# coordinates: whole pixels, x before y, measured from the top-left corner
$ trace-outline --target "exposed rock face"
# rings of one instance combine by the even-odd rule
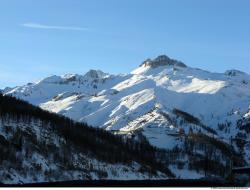
[[[146,66],[155,67],[167,65],[172,65],[181,67],[185,67],[187,66],[183,63],[174,59],[172,59],[165,55],[161,55],[159,56],[153,60],[149,59],[145,60],[140,66]]]
[[[95,79],[104,78],[108,76],[109,75],[99,70],[92,70],[92,69],[88,71],[84,76],[84,78],[90,78]]]
[[[225,75],[232,76],[238,76],[247,74],[243,72],[238,70],[233,69],[231,70],[227,70],[225,73]]]

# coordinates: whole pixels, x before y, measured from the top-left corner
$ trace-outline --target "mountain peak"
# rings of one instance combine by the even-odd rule
[[[93,78],[91,79],[105,78],[110,75],[109,74],[102,72],[104,71],[99,70],[96,70],[92,69],[88,71],[84,76],[84,78]]]
[[[243,72],[235,69],[230,69],[232,70],[227,70],[224,74],[228,76],[232,76],[230,77],[243,75],[247,74]]]
[[[61,82],[62,78],[59,76],[55,75],[51,75],[51,76],[44,78],[38,81],[38,83],[57,83]]]
[[[181,67],[186,67],[186,65],[180,61],[173,59],[172,59],[165,55],[161,55],[152,60],[151,59],[147,59],[139,66],[145,66],[143,67],[149,66],[154,68],[160,66],[169,65],[173,65]]]

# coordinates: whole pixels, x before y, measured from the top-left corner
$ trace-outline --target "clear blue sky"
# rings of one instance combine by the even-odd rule
[[[214,71],[223,72],[227,69],[238,69],[250,73],[250,0],[244,0],[137,0],[0,0],[0,87],[20,85],[53,74],[77,73],[82,74],[91,69],[98,69],[112,73],[127,73],[138,66],[143,60],[150,57],[152,58],[160,54],[165,54],[173,58],[178,59],[190,66]]]

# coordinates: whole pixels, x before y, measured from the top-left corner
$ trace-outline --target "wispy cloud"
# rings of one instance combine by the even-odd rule
[[[31,23],[27,23],[21,24],[21,26],[31,28],[40,29],[55,30],[68,30],[83,31],[88,30],[88,28],[81,27],[69,26],[64,26],[50,25],[46,25],[38,23],[34,23],[30,22]]]

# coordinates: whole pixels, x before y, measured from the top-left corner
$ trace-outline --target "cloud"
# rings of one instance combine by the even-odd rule
[[[67,26],[61,26],[51,25],[47,25],[36,23],[23,23],[25,24],[21,24],[21,26],[31,28],[40,29],[55,30],[67,30],[82,31],[88,30],[88,28],[81,27]]]

